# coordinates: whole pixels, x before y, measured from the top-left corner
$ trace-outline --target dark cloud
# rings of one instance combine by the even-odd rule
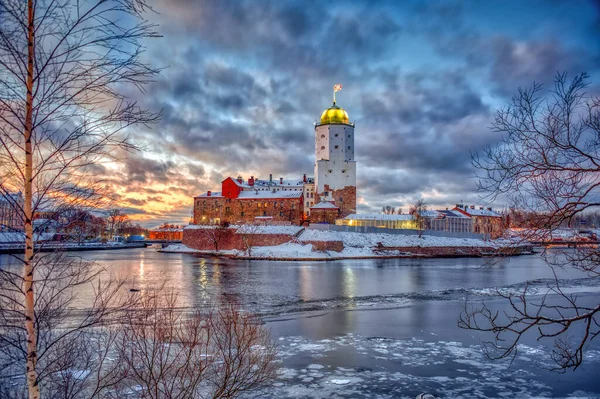
[[[128,157],[121,176],[110,176],[112,184],[124,184],[126,193],[137,193],[149,203],[178,195],[190,197],[208,189],[217,190],[224,177],[251,174],[296,177],[312,173],[314,161],[314,123],[331,103],[331,87],[335,82],[345,85],[337,100],[356,123],[356,149],[361,210],[376,210],[389,201],[405,204],[425,195],[436,207],[462,200],[476,202],[470,153],[499,138],[488,129],[494,109],[504,105],[516,88],[536,81],[549,82],[558,70],[575,74],[586,70],[600,84],[600,43],[596,36],[600,14],[592,2],[580,2],[581,12],[566,3],[522,2],[483,3],[479,2],[355,2],[215,0],[163,0],[156,3],[157,14],[150,17],[160,24],[165,38],[147,48],[153,62],[169,65],[144,96],[133,97],[146,107],[164,112],[161,123],[152,130],[142,129],[134,134],[147,148],[148,154]],[[189,216],[189,203],[180,203],[173,199],[158,216],[148,210],[148,217]]]
[[[145,200],[130,198],[126,198],[125,201],[130,204],[136,206],[142,206],[147,204],[147,201]]]
[[[172,168],[176,165],[171,161],[163,162],[145,158],[136,154],[131,154],[125,158],[125,171],[128,181],[131,182],[148,183],[152,181],[164,183],[169,180],[168,176]]]

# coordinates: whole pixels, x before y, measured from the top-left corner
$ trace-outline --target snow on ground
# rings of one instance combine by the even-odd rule
[[[423,235],[421,239],[416,235],[404,235],[398,234],[342,232],[307,229],[297,226],[249,226],[242,226],[238,229],[238,233],[259,234],[285,234],[298,237],[296,241],[274,246],[253,246],[250,252],[251,257],[277,259],[316,259],[355,258],[410,255],[393,250],[374,252],[373,248],[377,248],[380,242],[384,247],[482,247],[486,248],[518,245],[518,240],[505,240],[487,241],[475,239],[429,236]],[[344,244],[344,248],[341,252],[329,251],[315,251],[309,242],[330,242],[333,241],[340,241]],[[215,251],[200,251],[187,247],[182,244],[174,244],[161,250],[165,252],[205,253],[215,254]],[[218,254],[248,256],[247,252],[239,250],[221,250]],[[204,228],[196,225],[192,228]]]
[[[174,253],[182,253],[203,254],[213,255],[218,251],[210,250],[199,250],[191,248],[183,244],[171,244],[166,247],[160,249],[159,252]],[[235,250],[219,250],[218,253],[222,255],[236,255],[241,251]]]
[[[299,226],[287,225],[268,225],[264,226],[256,225],[243,225],[237,230],[236,234],[243,234],[247,233],[252,234],[280,234],[295,235],[302,231],[304,228]]]
[[[213,225],[188,225],[184,227],[184,230],[207,229],[214,229],[221,226]],[[237,228],[240,226],[231,224],[231,225],[228,226],[228,228]]]
[[[177,253],[184,252],[191,252],[189,253],[196,252],[200,253],[204,251],[202,251],[191,248],[183,244],[171,244],[166,247],[160,249],[161,252],[173,252]]]
[[[368,233],[346,232],[328,231],[322,230],[306,229],[299,237],[299,241],[342,241],[346,247],[373,247],[380,243],[387,247],[489,247],[494,245],[492,241],[485,241],[477,239],[429,236],[423,235],[421,239],[416,235],[389,234],[383,233]]]

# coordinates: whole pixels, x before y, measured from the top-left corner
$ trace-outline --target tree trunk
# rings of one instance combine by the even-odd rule
[[[34,272],[33,267],[34,249],[32,199],[32,171],[33,167],[32,144],[32,132],[33,124],[32,120],[33,104],[34,45],[34,9],[33,0],[28,0],[28,53],[26,111],[24,138],[25,142],[25,173],[24,190],[25,194],[24,203],[25,218],[24,222],[25,234],[25,246],[23,291],[25,295],[25,324],[27,336],[27,360],[26,365],[29,399],[40,399],[36,366],[37,360],[37,348],[35,324],[34,299]]]

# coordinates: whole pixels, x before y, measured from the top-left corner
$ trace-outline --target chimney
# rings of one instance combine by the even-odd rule
[[[303,182],[306,183],[307,183],[307,179],[306,174],[303,174]]]
[[[270,174],[269,177],[269,184],[272,185],[273,179],[272,178],[272,174]]]
[[[462,205],[460,204],[456,204],[457,209],[458,208],[462,208]]]
[[[280,185],[283,185],[283,177],[280,177]]]
[[[243,181],[242,177],[240,176],[238,176],[237,179],[237,181],[241,184]]]
[[[248,180],[248,185],[250,186],[254,186],[254,176],[251,176]]]
[[[207,191],[207,196],[210,197],[211,195],[211,191]]]

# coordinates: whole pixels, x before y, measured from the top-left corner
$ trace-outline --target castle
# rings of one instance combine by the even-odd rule
[[[334,223],[335,219],[340,218],[356,213],[356,168],[354,138],[354,123],[350,122],[347,112],[336,105],[335,92],[342,88],[338,84],[334,89],[334,98],[333,105],[322,113],[320,121],[314,125],[315,139],[315,153],[314,178],[304,175],[298,179],[274,179],[271,174],[268,180],[251,177],[245,180],[240,176],[236,178],[229,177],[222,181],[220,192],[209,191],[194,198],[193,217],[193,224],[205,224],[271,222],[282,222],[300,225],[305,222],[318,223]]]

